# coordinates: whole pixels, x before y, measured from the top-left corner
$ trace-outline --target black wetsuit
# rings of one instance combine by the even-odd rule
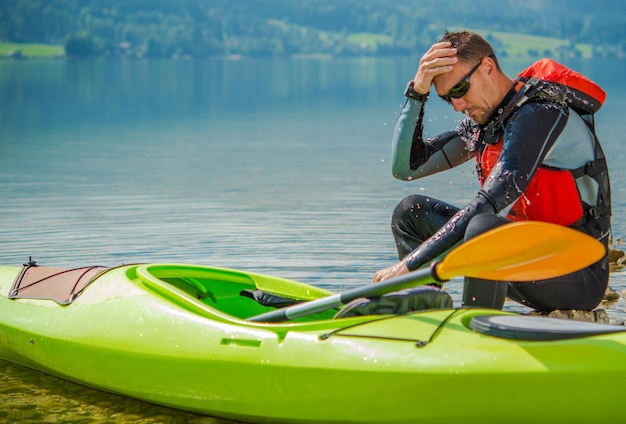
[[[492,171],[475,197],[462,209],[434,198],[418,195],[407,196],[395,209],[392,219],[392,229],[400,258],[413,270],[427,264],[460,242],[510,220],[502,216],[524,192],[532,178],[540,167],[574,170],[599,158],[607,164],[592,127],[575,111],[563,103],[535,100],[514,109],[498,129],[497,137],[502,136],[502,151]],[[422,137],[423,129],[424,103],[408,98],[395,128],[392,154],[393,174],[397,179],[410,180],[421,178],[454,167],[474,157],[474,150],[479,152],[485,147],[484,130],[468,117],[454,130],[426,140]],[[464,305],[502,309],[505,296],[538,310],[573,309],[590,310],[596,307],[603,298],[609,279],[608,255],[602,260],[580,271],[558,278],[533,282],[505,284],[476,279],[466,278],[463,297]],[[583,217],[571,226],[601,241],[607,248],[610,232],[610,191],[604,193],[605,207],[588,208]],[[582,198],[593,204],[598,198],[599,188],[588,179],[577,187]],[[513,88],[497,110],[502,111],[515,95]],[[608,186],[608,172],[605,176]]]

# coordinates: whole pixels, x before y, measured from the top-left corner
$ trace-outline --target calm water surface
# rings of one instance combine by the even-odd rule
[[[413,75],[417,59],[282,60],[244,60],[168,61],[0,61],[0,264],[20,265],[31,256],[41,264],[58,266],[113,265],[138,262],[185,262],[240,269],[285,277],[337,290],[368,283],[375,271],[395,261],[394,246],[388,229],[391,210],[403,196],[415,192],[430,194],[460,204],[470,199],[478,188],[472,166],[413,183],[395,181],[390,174],[389,156],[391,132],[401,106],[403,86]],[[175,411],[96,391],[0,361],[0,422],[228,422]],[[614,195],[614,238],[626,239],[623,136],[626,126],[623,114],[626,90],[619,80],[626,73],[623,60],[568,62],[603,85],[609,96],[597,119],[599,134],[609,157]],[[435,98],[429,102],[427,130],[432,134],[455,125],[461,117]],[[605,306],[613,322],[626,319],[624,299]],[[620,293],[626,286],[623,273],[612,273],[611,286]],[[504,64],[511,76],[529,63],[510,60]],[[456,302],[460,305],[460,280],[446,284]],[[523,307],[507,303],[506,309],[525,311]]]

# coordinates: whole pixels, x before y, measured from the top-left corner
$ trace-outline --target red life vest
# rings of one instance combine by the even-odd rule
[[[544,167],[540,167],[521,196],[512,207],[507,216],[514,221],[533,220],[555,223],[566,226],[570,226],[580,219],[585,212],[572,171]],[[599,86],[580,74],[550,59],[542,59],[520,73],[514,87],[518,93],[522,90],[529,91],[528,82],[532,82],[539,90],[536,96],[566,103],[580,114],[593,114],[600,108],[606,97],[605,93]],[[499,159],[503,145],[502,134],[495,144],[485,143],[482,152],[477,151],[476,156],[479,179],[482,185]],[[513,101],[509,104],[516,103],[501,118],[501,122],[528,98],[522,97],[521,101]],[[552,89],[542,91],[541,84],[552,87]],[[528,94],[532,98],[534,94]]]

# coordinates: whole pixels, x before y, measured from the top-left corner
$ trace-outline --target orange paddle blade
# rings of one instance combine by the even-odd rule
[[[605,246],[597,240],[579,231],[551,223],[532,221],[523,221],[505,225],[480,235],[462,244],[448,254],[436,268],[436,273],[443,281],[460,275],[491,280],[514,281],[531,281],[553,278],[571,273],[586,267],[600,260],[605,254]]]

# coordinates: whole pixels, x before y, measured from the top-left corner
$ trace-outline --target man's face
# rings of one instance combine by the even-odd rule
[[[492,115],[494,109],[497,105],[491,99],[494,88],[490,87],[489,80],[486,68],[492,66],[488,58],[484,58],[478,63],[469,63],[457,62],[452,71],[435,76],[433,82],[436,92],[441,96],[446,97],[449,101],[455,111],[462,112],[470,117],[479,124],[486,124]],[[461,96],[456,99],[455,96]]]

